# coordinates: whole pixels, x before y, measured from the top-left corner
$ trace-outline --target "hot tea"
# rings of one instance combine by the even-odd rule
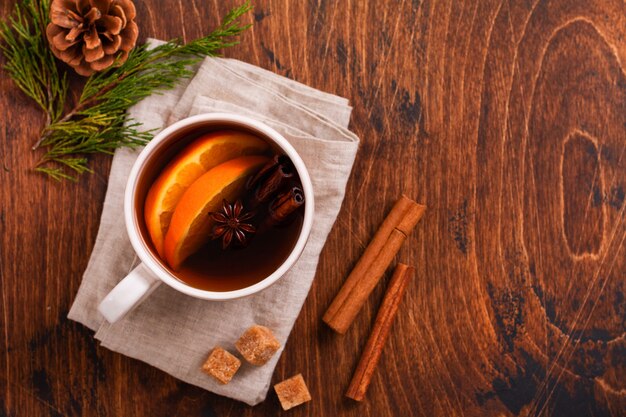
[[[147,191],[143,211],[146,231],[154,251],[174,276],[192,287],[212,291],[229,291],[248,287],[267,277],[285,261],[297,242],[303,223],[304,196],[298,174],[291,160],[269,141],[250,132],[229,129],[207,132],[189,132],[176,143],[182,144],[160,158],[154,180]]]

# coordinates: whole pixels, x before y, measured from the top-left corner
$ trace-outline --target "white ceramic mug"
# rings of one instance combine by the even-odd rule
[[[180,292],[201,299],[219,301],[244,297],[258,292],[273,284],[289,270],[301,255],[311,230],[314,212],[314,202],[313,189],[309,175],[304,163],[298,154],[282,135],[263,123],[247,117],[225,113],[211,113],[189,117],[171,125],[155,136],[143,150],[132,167],[125,191],[124,208],[125,221],[128,235],[135,251],[142,262],[114,287],[99,305],[98,310],[111,323],[120,319],[142,301],[163,282]],[[302,227],[296,243],[287,259],[270,275],[253,285],[240,289],[223,292],[217,292],[198,289],[190,286],[173,276],[151,248],[146,233],[140,233],[144,223],[143,216],[138,214],[137,206],[143,208],[146,190],[138,190],[146,187],[146,181],[142,175],[158,175],[158,171],[149,172],[151,164],[155,164],[156,157],[164,159],[169,149],[170,159],[176,152],[176,143],[185,137],[185,133],[215,130],[222,128],[238,129],[251,132],[273,143],[291,159],[299,175],[306,202]],[[153,178],[147,184],[152,184]]]

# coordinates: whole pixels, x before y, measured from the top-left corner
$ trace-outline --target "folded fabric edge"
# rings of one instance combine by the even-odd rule
[[[77,304],[73,303],[67,315],[66,316],[68,319],[83,325],[93,332],[97,332],[97,328],[101,325],[95,323],[91,323],[80,311],[76,311],[75,305]]]
[[[245,77],[241,74],[222,64],[218,64],[221,65],[235,77],[239,78],[243,82],[253,85],[257,88],[261,89],[274,96],[288,105],[299,108],[302,111],[307,113],[312,117],[316,119],[320,122],[337,131],[343,137],[346,142],[360,142],[359,138],[354,133],[349,130],[347,124],[345,127],[329,119],[325,116],[316,111],[310,107],[302,105],[302,104],[290,98],[285,96],[279,92],[269,88],[262,84],[254,80]],[[343,106],[349,109],[349,113],[351,114],[352,110],[351,106],[347,105]],[[209,63],[213,62],[217,63],[217,61],[209,61]],[[205,68],[201,68],[202,71]]]
[[[298,91],[301,93],[333,105],[343,106],[352,109],[347,98],[336,94],[327,92],[310,86],[293,79],[280,75],[256,65],[236,59],[230,58],[218,58],[222,61],[230,61],[232,65],[242,71],[247,71],[248,73],[260,75],[279,83],[293,91]],[[212,57],[208,57],[207,59],[212,59]]]
[[[323,120],[319,121],[331,127],[343,136],[344,140],[327,139],[311,135],[301,130],[277,120],[269,118],[252,110],[226,102],[221,102],[212,98],[201,95],[198,95],[192,103],[191,115],[214,112],[221,112],[219,105],[229,107],[231,112],[246,114],[251,117],[261,121],[275,128],[278,127],[284,129],[289,132],[292,136],[307,140],[324,143],[329,145],[338,144],[335,146],[344,147],[353,145],[358,147],[360,140],[354,133],[335,124],[331,124]]]

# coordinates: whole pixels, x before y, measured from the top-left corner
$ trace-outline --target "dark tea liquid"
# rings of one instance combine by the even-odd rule
[[[274,271],[286,260],[297,242],[302,225],[303,218],[301,212],[298,212],[293,221],[285,226],[271,228],[264,232],[253,237],[246,248],[222,250],[220,240],[211,241],[198,252],[184,262],[180,271],[173,272],[176,277],[187,284],[196,288],[212,291],[232,291],[253,285],[270,275]]]
[[[223,292],[241,289],[256,284],[273,273],[289,256],[299,237],[302,226],[305,202],[282,226],[262,227],[249,240],[247,246],[222,250],[221,239],[211,240],[198,251],[185,260],[178,272],[169,268],[165,260],[160,260],[164,267],[168,269],[173,276],[188,285],[203,290]],[[144,181],[138,187],[138,194],[142,197],[137,199],[136,213],[138,218],[143,219],[143,203],[148,189],[166,165],[180,152],[201,135],[214,131],[229,129],[247,131],[264,140],[264,137],[256,132],[230,125],[222,126],[194,126],[178,133],[176,137],[155,151],[153,158],[147,163],[146,172],[143,177]],[[147,232],[145,223],[140,223],[143,237],[155,256],[158,257]],[[266,139],[271,149],[264,155],[270,157],[283,152]],[[260,208],[259,217],[253,224],[258,228],[263,222],[263,210]],[[296,171],[291,185],[299,184],[300,180]],[[246,200],[249,196],[244,195],[242,200]]]

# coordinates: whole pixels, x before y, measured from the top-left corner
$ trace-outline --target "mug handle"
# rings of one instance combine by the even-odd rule
[[[98,307],[98,311],[102,314],[109,323],[114,323],[123,317],[152,293],[162,281],[157,277],[142,263],[141,263],[135,268],[112,289],[101,302]]]

